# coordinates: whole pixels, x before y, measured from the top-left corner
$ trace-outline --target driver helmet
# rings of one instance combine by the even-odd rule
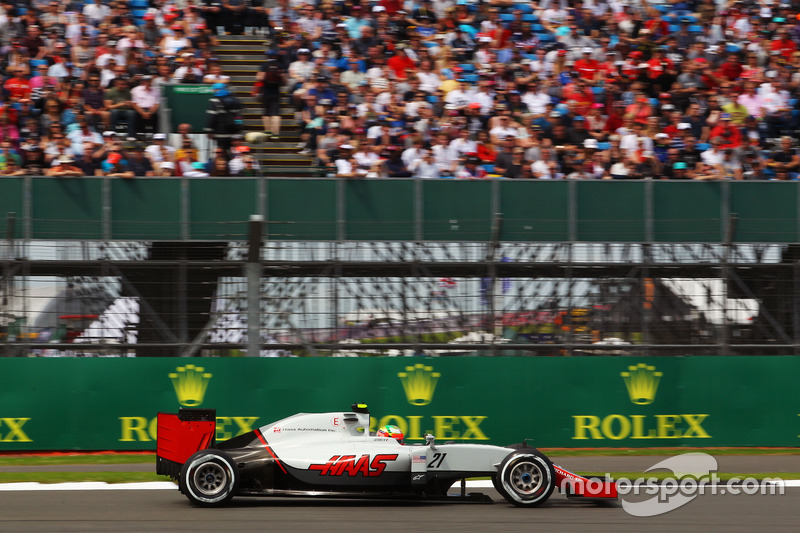
[[[404,435],[400,428],[394,425],[386,425],[378,429],[376,436],[383,437],[388,437],[396,439],[401,445],[404,444]]]

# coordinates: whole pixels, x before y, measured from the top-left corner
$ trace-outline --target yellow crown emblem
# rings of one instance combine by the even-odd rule
[[[434,372],[433,367],[422,364],[414,364],[416,365],[406,367],[404,372],[397,373],[402,383],[407,399],[410,404],[420,406],[429,404],[431,402],[438,379],[442,375],[438,372]]]
[[[204,372],[204,368],[189,364],[184,366],[177,367],[175,372],[168,374],[173,384],[178,400],[181,405],[191,407],[200,405],[203,401],[204,396],[207,386],[212,374]]]
[[[643,363],[628,366],[628,371],[620,374],[624,379],[630,399],[634,404],[641,405],[648,405],[654,401],[662,372],[656,372],[654,366],[649,366]]]

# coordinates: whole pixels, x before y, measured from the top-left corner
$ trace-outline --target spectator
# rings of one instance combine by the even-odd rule
[[[256,84],[253,90],[252,96],[258,97],[263,104],[264,108],[262,119],[265,133],[271,140],[276,141],[280,140],[281,113],[280,110],[280,91],[286,80],[280,70],[276,58],[268,58],[262,65],[256,79]]]
[[[141,78],[140,84],[132,89],[130,93],[133,108],[136,112],[138,116],[137,131],[158,131],[158,111],[160,104],[160,98],[159,89],[152,87],[152,76],[146,75]]]
[[[123,77],[119,77],[114,80],[114,87],[105,91],[104,96],[104,103],[105,111],[109,113],[111,129],[115,131],[120,121],[124,121],[127,126],[127,134],[129,138],[135,139],[135,132],[137,115],[133,105],[129,80]]]
[[[213,85],[214,95],[209,101],[207,112],[207,122],[205,130],[225,151],[229,153],[232,137],[241,132],[242,128],[241,114],[243,107],[239,99],[232,95],[225,84],[219,83]]]
[[[234,152],[234,156],[228,163],[228,167],[232,175],[251,176],[259,175],[260,167],[258,163],[250,154],[250,148],[246,146],[239,146]]]
[[[68,155],[61,155],[56,160],[55,164],[44,173],[48,176],[67,177],[76,177],[84,175],[82,170],[78,167],[74,165],[74,159]]]
[[[231,175],[226,159],[222,155],[221,149],[219,154],[212,158],[206,166],[206,170],[210,176],[219,177],[226,177]]]
[[[153,134],[153,144],[149,145],[145,150],[146,155],[150,161],[156,175],[160,175],[161,165],[165,162],[174,163],[176,149],[173,147],[166,144],[166,135],[162,133]]]
[[[103,145],[103,138],[89,126],[89,121],[85,115],[81,115],[78,119],[78,128],[72,130],[67,136],[70,143],[70,151],[72,155],[79,157],[83,155],[84,150],[88,149],[91,154]]]
[[[335,177],[342,178],[354,178],[366,176],[366,171],[360,170],[357,162],[352,156],[353,146],[349,144],[344,144],[339,147],[337,156],[334,163],[336,171]]]
[[[127,161],[119,150],[115,149],[109,153],[102,165],[103,175],[111,177],[131,178],[135,176],[134,172],[130,169]]]
[[[82,151],[82,154],[75,163],[77,167],[81,169],[83,176],[101,176],[102,174],[101,162],[95,157],[92,150],[92,146],[87,144]]]
[[[146,177],[151,177],[155,175],[154,169],[151,162],[145,155],[144,150],[144,146],[139,143],[134,143],[127,152],[127,156],[128,166],[135,176]]]

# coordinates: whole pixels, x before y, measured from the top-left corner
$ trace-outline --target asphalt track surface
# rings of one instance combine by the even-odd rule
[[[0,531],[28,532],[211,531],[231,532],[248,531],[336,532],[369,531],[475,531],[634,532],[799,531],[800,525],[797,510],[800,506],[800,489],[787,488],[784,495],[701,495],[682,507],[660,516],[641,518],[630,516],[617,504],[604,505],[568,499],[556,494],[540,508],[518,509],[508,504],[492,489],[479,490],[494,498],[494,504],[407,502],[360,500],[249,498],[236,498],[230,507],[216,509],[195,508],[176,490],[3,492],[0,496]],[[798,471],[799,456],[720,456],[720,471],[739,472]],[[656,457],[632,457],[628,458],[564,458],[556,461],[565,467],[577,469],[632,471],[646,469],[660,459]],[[111,465],[97,465],[105,469]]]
[[[495,504],[431,503],[305,499],[237,499],[229,507],[217,509],[193,508],[177,490],[129,491],[83,491],[7,492],[2,495],[2,512],[0,531],[29,532],[134,532],[213,531],[224,532],[283,531],[301,532],[404,531],[463,531],[644,532],[727,532],[798,531],[796,511],[800,505],[800,489],[787,489],[784,495],[699,496],[687,505],[661,516],[642,518],[630,516],[619,505],[603,506],[566,499],[557,494],[540,508],[520,509],[509,505],[492,490],[486,491],[495,498]]]

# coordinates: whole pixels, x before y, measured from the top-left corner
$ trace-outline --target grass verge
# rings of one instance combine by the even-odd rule
[[[549,457],[609,456],[672,456],[690,452],[701,452],[716,456],[731,455],[795,455],[800,454],[800,448],[699,448],[677,447],[675,448],[625,448],[605,449],[601,448],[581,449],[557,448],[541,448],[539,449]]]
[[[72,465],[105,464],[137,464],[150,463],[155,465],[155,454],[83,454],[78,453],[66,455],[0,455],[0,466],[28,466],[51,465]]]
[[[716,478],[721,481],[726,482],[734,478],[741,480],[747,478],[752,478],[758,480],[762,480],[768,478],[780,478],[784,480],[795,480],[800,479],[800,473],[794,472],[768,472],[764,473],[715,473]],[[603,472],[582,472],[578,475],[587,476],[598,476],[603,477],[608,473],[614,479],[626,478],[630,480],[641,478],[654,478],[658,480],[663,480],[669,478],[676,478],[675,474],[670,472],[650,472],[646,473],[636,472],[613,472],[609,473]]]
[[[16,472],[14,473],[0,473],[0,483],[36,482],[49,484],[54,483],[81,482],[132,483],[137,482],[170,481],[167,477],[157,475],[153,472]]]

